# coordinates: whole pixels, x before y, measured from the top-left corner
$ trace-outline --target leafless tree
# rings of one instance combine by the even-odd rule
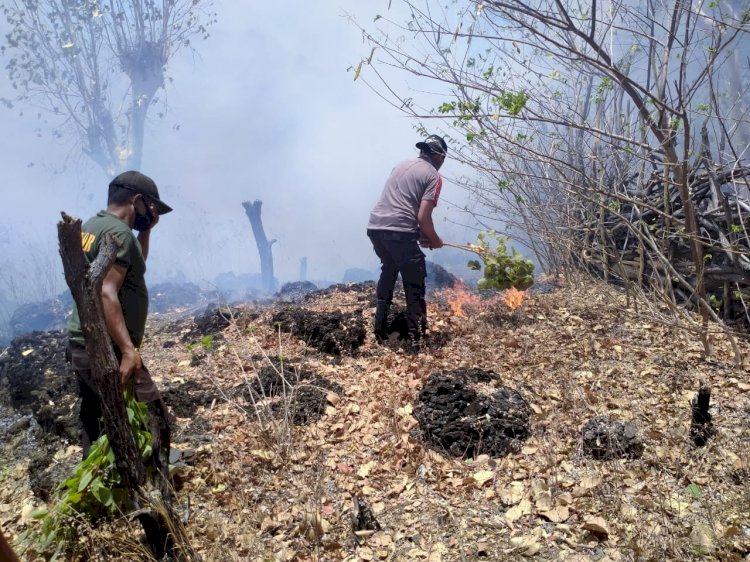
[[[124,169],[139,169],[143,152],[145,122],[149,110],[158,100],[158,93],[169,79],[165,72],[172,56],[182,48],[190,48],[193,37],[208,38],[208,28],[215,20],[210,0],[4,0],[0,5],[10,29],[0,50],[9,57],[7,69],[12,86],[18,94],[14,100],[3,100],[8,107],[18,104],[39,108],[39,117],[53,116],[51,124],[55,135],[74,133],[84,153],[100,166],[109,177]]]

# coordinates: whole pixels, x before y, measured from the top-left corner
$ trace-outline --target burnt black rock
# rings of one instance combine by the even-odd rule
[[[497,373],[480,369],[459,369],[454,371],[433,373],[426,382],[418,397],[414,412],[424,436],[428,442],[443,449],[453,456],[464,456],[473,458],[483,453],[497,458],[519,449],[520,441],[527,438],[531,431],[531,408],[521,394],[512,389],[496,385],[499,380]],[[488,386],[488,390],[481,389],[480,384]]]
[[[581,431],[582,449],[584,454],[598,460],[618,458],[638,458],[643,454],[644,445],[638,433],[636,426],[629,422],[623,422],[605,415],[592,417],[585,425]]]

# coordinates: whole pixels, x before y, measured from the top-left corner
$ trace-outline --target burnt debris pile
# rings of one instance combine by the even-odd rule
[[[332,394],[339,396],[343,394],[343,389],[340,385],[321,376],[314,376],[293,386],[290,393],[285,397],[272,403],[271,409],[277,417],[286,416],[295,424],[300,425],[311,423],[320,419],[329,403],[328,397]]]
[[[35,332],[15,338],[10,346],[0,356],[0,403],[4,402],[18,412],[33,414],[42,428],[49,433],[69,439],[77,438],[77,426],[69,420],[69,401],[62,398],[69,395],[75,397],[77,393],[77,382],[65,359],[67,343],[67,335],[63,332]]]
[[[76,443],[78,438],[78,422],[71,405],[77,402],[77,382],[65,359],[67,336],[62,332],[35,332],[15,338],[9,347],[0,353],[0,433],[3,437],[0,447],[0,465],[11,466],[21,458],[29,458],[28,471],[32,490],[41,500],[47,501],[52,490],[61,481],[69,467],[55,460],[55,453],[66,443]]]
[[[644,445],[634,424],[620,421],[607,415],[592,417],[584,426],[581,431],[582,452],[593,459],[604,460],[618,458],[638,458],[643,454]]]
[[[37,331],[60,330],[66,327],[73,304],[71,295],[67,292],[61,294],[54,298],[46,301],[29,303],[19,306],[13,313],[9,322],[11,335],[15,337]]]
[[[406,318],[406,308],[402,305],[393,305],[390,309],[385,328],[386,339],[392,342],[397,342],[404,343],[410,341],[408,326]],[[450,332],[431,328],[428,319],[428,330],[424,341],[424,345],[429,348],[436,349],[444,346],[451,338]]]
[[[271,316],[271,323],[273,327],[292,334],[306,342],[306,344],[327,354],[340,355],[353,352],[364,343],[366,334],[365,325],[361,311],[349,312],[316,312],[295,306],[285,306]]]
[[[296,282],[289,282],[284,284],[276,295],[277,298],[282,301],[295,302],[303,300],[305,296],[318,290],[317,286],[313,283],[308,281],[298,281]]]
[[[453,288],[458,282],[457,278],[443,267],[435,263],[426,260],[426,286],[430,292],[431,291]]]
[[[312,300],[320,298],[334,298],[338,295],[355,293],[357,302],[362,303],[363,306],[375,306],[377,301],[376,296],[376,284],[373,280],[357,283],[340,283],[334,284],[322,289],[309,293],[305,296],[305,300]]]
[[[248,377],[248,381],[235,388],[233,394],[240,394],[248,407],[255,407],[262,417],[269,414],[275,419],[285,418],[298,425],[303,425],[320,419],[329,403],[329,397],[333,394],[340,397],[344,390],[342,386],[309,370],[303,365],[273,358],[264,361],[265,364]]]
[[[458,369],[453,371],[432,373],[418,396],[414,413],[426,441],[444,450],[453,456],[474,458],[482,453],[495,457],[503,456],[518,449],[520,442],[528,437],[531,431],[531,407],[521,394],[514,390],[498,385],[500,377],[496,372],[479,369]]]
[[[210,297],[216,299],[218,295],[209,293],[201,289],[198,285],[191,283],[185,283],[165,282],[149,287],[149,311],[153,313],[163,313],[187,308],[192,309],[200,305],[205,305]]]

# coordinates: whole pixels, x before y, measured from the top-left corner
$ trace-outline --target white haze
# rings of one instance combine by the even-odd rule
[[[379,13],[387,11],[389,1],[328,0],[306,10],[297,3],[215,1],[218,23],[212,28],[209,40],[196,42],[196,55],[183,51],[172,59],[167,72],[174,80],[161,95],[168,98],[168,114],[161,120],[151,113],[145,143],[142,171],[157,180],[163,199],[176,209],[154,229],[148,275],[151,283],[181,275],[206,285],[220,272],[259,273],[259,259],[252,233],[240,202],[255,199],[263,200],[263,221],[268,237],[279,239],[274,247],[275,273],[280,282],[298,280],[300,258],[308,257],[308,279],[339,281],[347,268],[377,269],[378,262],[364,233],[369,213],[391,168],[400,160],[416,155],[414,124],[374,94],[347,69],[370,52],[357,29],[342,16],[346,10],[366,26]],[[16,301],[47,297],[64,289],[56,248],[56,225],[60,209],[85,219],[105,206],[107,178],[72,146],[71,138],[55,139],[45,131],[39,136],[35,108],[1,109],[0,152],[3,200],[0,231],[0,284]],[[450,223],[469,221],[449,200],[462,206],[463,193],[448,183],[435,216],[439,233],[465,241],[472,234]],[[449,159],[443,168],[444,176],[459,173]],[[7,75],[3,74],[0,95],[9,97]]]

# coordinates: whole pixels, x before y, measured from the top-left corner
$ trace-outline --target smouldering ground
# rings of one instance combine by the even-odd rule
[[[246,314],[225,331],[213,350],[187,349],[183,343],[164,348],[164,341],[179,341],[176,334],[154,330],[142,353],[164,388],[177,388],[195,400],[176,421],[175,447],[196,451],[181,475],[184,483],[177,496],[194,547],[207,560],[512,560],[530,557],[539,560],[637,560],[742,559],[750,550],[750,382],[747,368],[735,368],[727,341],[715,335],[716,357],[703,361],[699,338],[635,313],[615,289],[589,282],[530,297],[515,316],[496,303],[472,306],[465,317],[455,317],[443,298],[433,299],[429,309],[432,328],[451,337],[443,347],[415,357],[377,345],[371,335],[355,357],[336,358],[316,353],[291,335],[275,333],[266,310],[253,320]],[[519,453],[498,459],[481,457],[474,461],[450,458],[420,442],[411,407],[425,379],[435,371],[475,366],[502,374],[502,384],[519,390],[534,407],[533,432]],[[321,420],[286,431],[282,422],[270,423],[265,409],[258,416],[242,397],[241,387],[264,363],[263,355],[285,359],[341,385],[343,395],[329,394],[329,403]],[[639,460],[594,461],[581,456],[579,430],[592,415],[609,414],[636,423],[645,440],[645,452]],[[690,401],[702,378],[712,385],[716,435],[699,450],[689,440]],[[368,321],[372,313],[361,293],[333,294],[305,304],[315,310],[362,310]],[[355,494],[367,500],[382,528],[379,532],[355,538],[350,517]],[[92,556],[124,552],[122,532],[111,534],[112,529],[94,531],[88,545]],[[26,524],[26,517],[11,522],[7,532],[20,532]],[[12,501],[30,501],[18,491]]]

